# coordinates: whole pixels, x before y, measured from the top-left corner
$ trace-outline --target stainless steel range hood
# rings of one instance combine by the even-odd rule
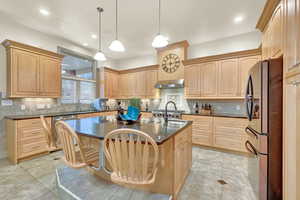
[[[184,79],[180,79],[178,80],[174,80],[162,81],[158,81],[155,86],[155,88],[162,89],[171,89],[180,88],[184,88]]]

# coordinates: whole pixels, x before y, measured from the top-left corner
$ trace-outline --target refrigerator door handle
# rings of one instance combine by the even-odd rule
[[[245,132],[249,134],[249,132],[257,138],[258,138],[258,135],[263,136],[268,136],[268,133],[261,133],[257,131],[251,127],[249,126],[247,126],[245,130]]]
[[[258,139],[258,135],[250,129],[252,128],[248,126],[245,128],[245,132],[248,134],[253,136],[257,139]]]
[[[263,153],[258,151],[251,143],[251,142],[247,140],[245,143],[245,147],[247,151],[256,156],[261,156],[261,155],[265,156],[269,155],[267,153]]]
[[[253,117],[254,98],[253,95],[253,83],[251,75],[250,75],[248,79],[246,93],[245,98],[246,104],[246,108],[247,114],[249,121],[251,121]]]

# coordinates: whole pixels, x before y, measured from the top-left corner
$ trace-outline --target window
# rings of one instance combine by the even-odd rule
[[[57,51],[65,56],[62,62],[62,95],[61,102],[67,104],[77,103],[90,104],[96,97],[96,82],[95,77],[96,62],[91,58],[87,56],[81,55],[75,52],[59,47]]]

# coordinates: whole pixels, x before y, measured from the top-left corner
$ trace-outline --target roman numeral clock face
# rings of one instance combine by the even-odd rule
[[[175,54],[171,53],[172,54],[169,54],[164,57],[163,57],[162,61],[161,66],[164,71],[168,73],[174,73],[180,66],[180,61],[181,63],[179,56]]]

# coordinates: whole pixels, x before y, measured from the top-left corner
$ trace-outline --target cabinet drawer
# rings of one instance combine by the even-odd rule
[[[46,152],[47,150],[47,145],[44,139],[39,141],[34,141],[22,142],[18,143],[18,157],[22,158],[25,157],[37,154],[42,152]]]
[[[33,127],[29,128],[28,126],[28,128],[22,127],[24,128],[19,128],[18,131],[18,141],[21,141],[31,139],[45,138],[45,136],[42,128],[40,127]]]
[[[35,118],[37,119],[20,120],[18,122],[18,127],[26,127],[30,128],[35,127],[42,127],[42,124],[40,118]]]

